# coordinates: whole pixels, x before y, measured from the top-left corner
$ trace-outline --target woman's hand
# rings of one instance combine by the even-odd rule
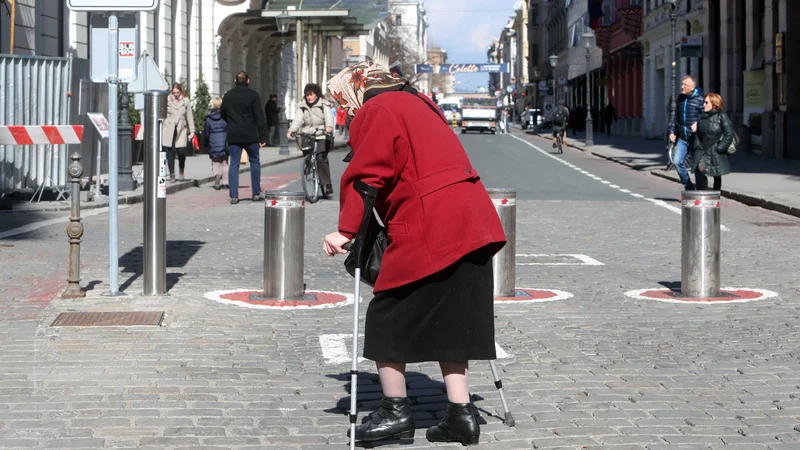
[[[338,232],[334,232],[327,235],[324,240],[324,249],[325,253],[329,256],[333,256],[337,254],[344,254],[349,253],[345,250],[341,247],[351,240]]]
[[[331,133],[333,130],[333,128],[331,127],[326,127],[326,129],[325,129],[327,133]]]
[[[697,122],[696,122],[692,124],[690,128],[691,128],[692,132],[696,132],[697,130]]]
[[[287,133],[287,137],[288,139],[292,139],[293,138],[292,134],[294,133],[290,131],[288,132]]]

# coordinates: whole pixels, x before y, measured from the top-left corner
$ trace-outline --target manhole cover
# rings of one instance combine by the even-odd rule
[[[87,327],[110,326],[160,326],[164,313],[155,311],[157,312],[69,312],[61,313],[52,324],[51,327],[63,327],[68,326]]]

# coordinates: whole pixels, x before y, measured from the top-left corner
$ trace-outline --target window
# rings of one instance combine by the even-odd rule
[[[394,18],[394,21],[395,25],[400,26],[402,26],[402,15],[398,14],[396,14]]]
[[[629,4],[632,6],[641,6],[642,2],[642,0],[629,0]]]
[[[613,5],[610,1],[605,1],[602,6],[603,13],[602,22],[602,26],[607,27],[612,25],[613,21],[613,12],[614,10]]]

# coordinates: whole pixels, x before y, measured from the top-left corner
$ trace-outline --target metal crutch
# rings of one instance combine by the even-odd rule
[[[509,409],[505,396],[504,391],[501,380],[498,375],[494,360],[489,360],[491,370],[494,380],[495,387],[498,389],[503,407],[505,416],[505,423],[510,427],[515,427],[515,421]]]
[[[357,366],[359,309],[361,274],[361,268],[365,254],[364,249],[364,239],[368,229],[379,189],[372,186],[358,179],[354,184],[354,189],[361,195],[364,205],[364,213],[355,239],[344,248],[353,253],[355,263],[354,286],[354,303],[353,330],[351,376],[351,401],[349,418],[350,424],[350,449],[355,450],[355,431],[357,419],[356,401],[357,391],[357,379],[358,375]]]

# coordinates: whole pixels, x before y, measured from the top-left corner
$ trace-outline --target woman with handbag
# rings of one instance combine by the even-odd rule
[[[723,101],[720,95],[715,93],[708,93],[704,99],[704,111],[697,122],[690,127],[695,134],[691,167],[695,172],[695,184],[698,190],[708,190],[708,184],[707,176],[714,176],[713,190],[721,190],[722,176],[730,173],[730,164],[727,156],[735,138],[733,127],[726,113],[722,111]]]
[[[407,80],[371,62],[362,62],[344,70],[328,82],[329,93],[347,111],[350,129],[351,160],[342,177],[340,188],[341,200],[338,231],[325,236],[324,249],[329,256],[347,253],[343,248],[357,233],[365,206],[353,186],[358,179],[380,190],[375,207],[386,227],[388,241],[366,315],[364,357],[376,361],[383,392],[381,407],[356,429],[356,439],[363,442],[413,437],[415,425],[406,390],[405,375],[406,364],[427,361],[439,362],[447,390],[448,406],[443,421],[427,430],[426,437],[431,442],[460,442],[464,445],[478,444],[480,431],[472,410],[468,385],[468,360],[495,360],[492,257],[506,242],[502,227],[491,200],[459,141],[436,106],[410,86]]]
[[[195,133],[195,128],[191,104],[181,83],[173,83],[171,93],[167,101],[167,114],[162,126],[162,150],[166,153],[171,182],[180,181],[185,181],[184,174],[186,158],[189,153],[189,143]],[[179,176],[176,181],[175,170],[175,158],[177,154],[179,165]]]

